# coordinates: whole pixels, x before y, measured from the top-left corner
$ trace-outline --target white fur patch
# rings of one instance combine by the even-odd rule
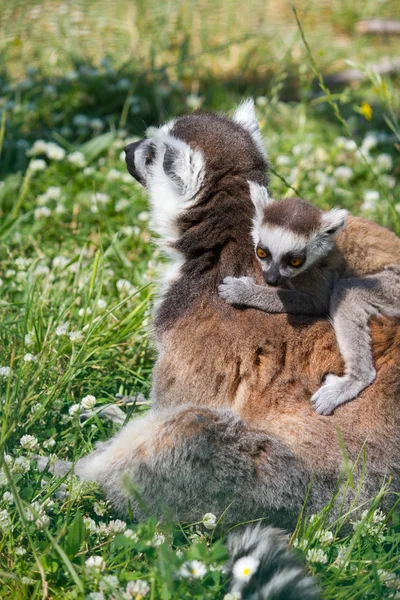
[[[250,190],[250,196],[255,208],[255,214],[253,220],[252,236],[255,243],[259,242],[258,241],[258,235],[257,230],[262,225],[264,209],[270,203],[274,202],[273,198],[269,195],[268,190],[263,186],[252,181],[248,181]]]
[[[242,102],[233,114],[233,121],[240,125],[249,132],[258,148],[264,157],[268,157],[262,141],[262,138],[260,129],[256,114],[254,100],[249,98]]]
[[[201,188],[205,172],[205,162],[201,151],[191,149],[188,144],[162,131],[158,130],[152,142],[156,144],[156,156],[147,176],[146,181],[152,207],[152,215],[151,224],[154,230],[168,241],[173,241],[177,239],[179,234],[176,224],[177,219],[185,210],[193,205]],[[170,175],[165,173],[163,162],[167,151],[174,152],[173,164]]]
[[[276,259],[290,252],[300,252],[306,247],[309,241],[307,238],[287,229],[275,226],[265,224],[261,226],[255,227],[253,239],[257,245],[258,241],[270,251],[274,259]]]
[[[321,230],[322,232],[326,232],[334,228],[336,234],[345,227],[348,212],[346,209],[341,209],[335,208],[327,212],[323,213],[321,219],[323,226]]]

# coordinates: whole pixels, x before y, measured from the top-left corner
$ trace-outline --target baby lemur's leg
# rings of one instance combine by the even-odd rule
[[[339,280],[334,288],[331,299],[330,311],[339,348],[345,363],[345,374],[341,377],[331,374],[327,376],[325,382],[313,396],[312,401],[316,411],[320,414],[327,415],[332,413],[335,408],[355,398],[374,381],[376,374],[372,354],[369,321],[374,315],[383,314],[390,316],[400,316],[400,271],[389,268],[384,271],[375,275],[362,278],[351,278]]]

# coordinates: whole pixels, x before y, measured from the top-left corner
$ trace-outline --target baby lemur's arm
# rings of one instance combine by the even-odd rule
[[[223,280],[219,287],[219,294],[223,299],[231,304],[236,304],[256,308],[266,312],[279,313],[299,314],[315,316],[327,314],[329,305],[329,287],[328,283],[319,286],[319,288],[312,291],[299,290],[295,289],[276,289],[265,286],[257,285],[252,278],[246,277],[236,278],[228,277]]]

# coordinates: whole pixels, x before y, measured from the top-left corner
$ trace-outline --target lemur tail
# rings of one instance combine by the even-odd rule
[[[228,548],[230,556],[229,571],[232,578],[230,589],[232,596],[245,600],[318,600],[321,596],[315,581],[312,577],[306,575],[304,569],[292,552],[287,549],[287,539],[282,531],[258,524],[254,526],[249,526],[243,531],[231,534],[228,538]]]

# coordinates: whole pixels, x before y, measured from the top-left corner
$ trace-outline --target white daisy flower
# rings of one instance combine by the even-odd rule
[[[232,572],[234,579],[241,581],[249,581],[254,574],[257,570],[260,560],[252,556],[244,556],[236,561],[232,568]]]
[[[183,564],[180,569],[179,572],[180,575],[185,578],[193,578],[198,579],[202,578],[206,575],[207,571],[205,564],[200,561],[196,560],[191,560],[193,561],[188,561]]]

